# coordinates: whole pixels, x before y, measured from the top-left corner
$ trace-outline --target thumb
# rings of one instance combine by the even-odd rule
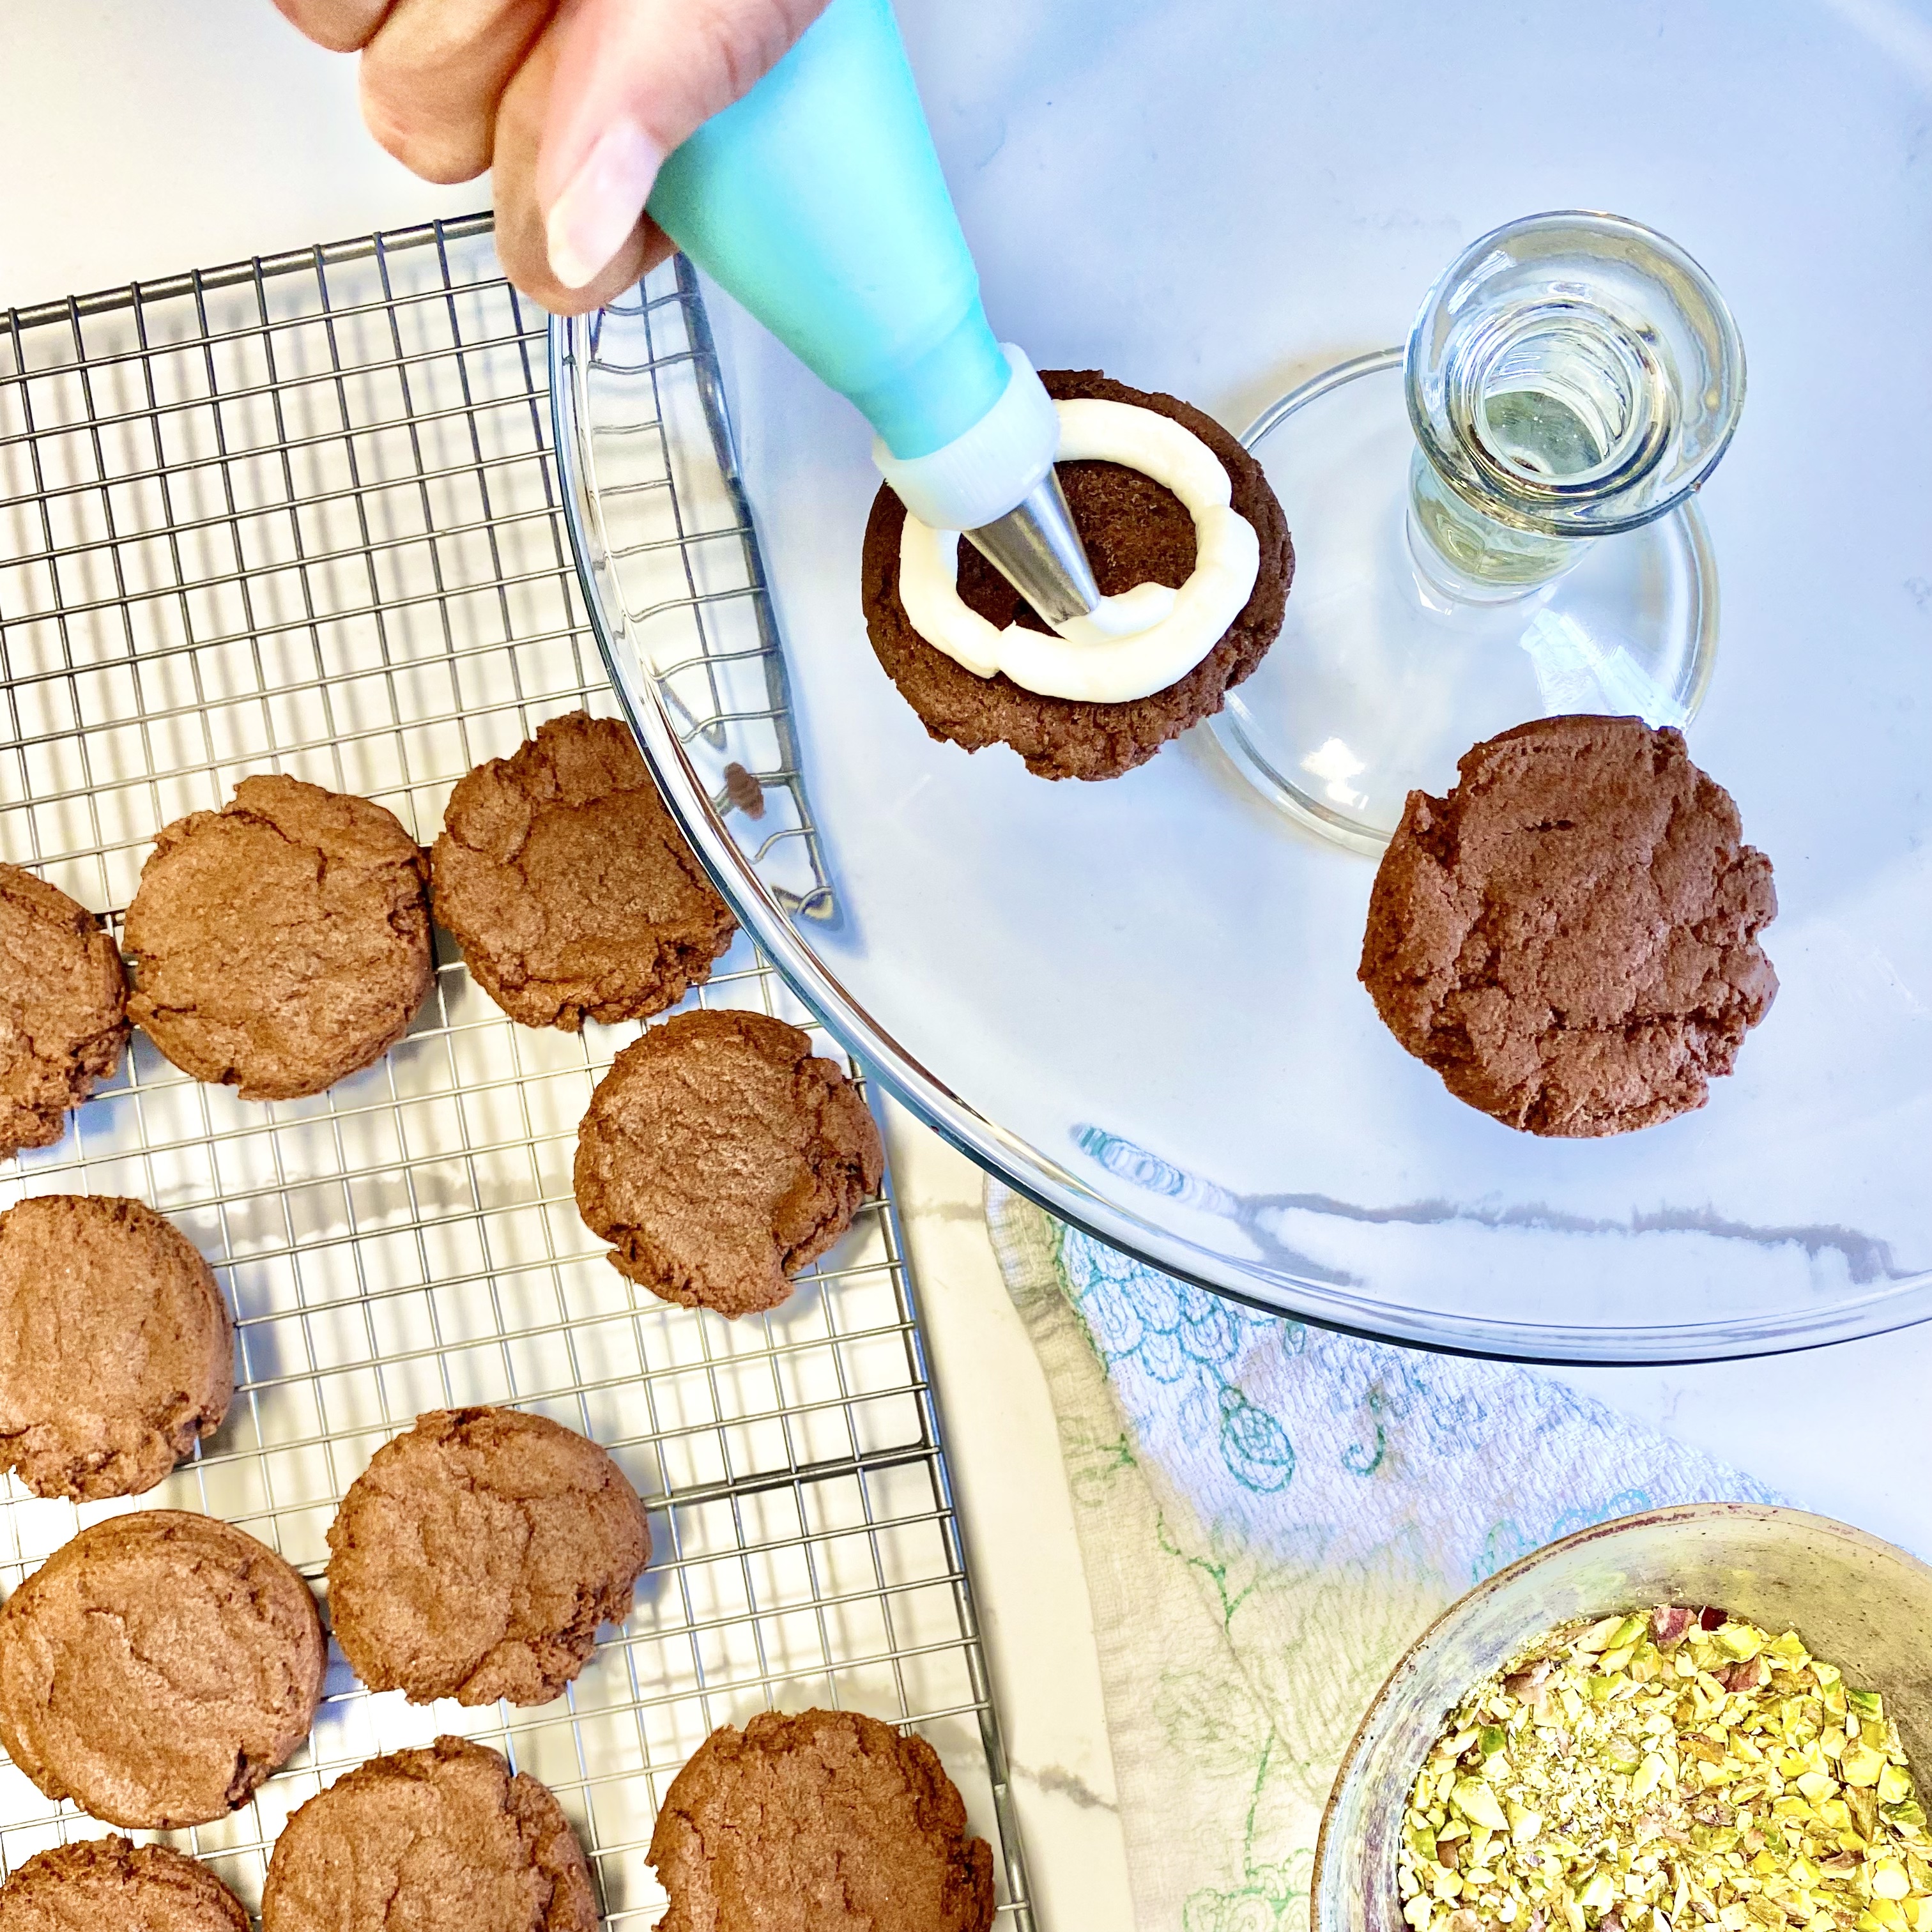
[[[592,280],[631,234],[664,158],[711,116],[737,100],[770,69],[822,10],[826,0],[572,0],[560,27],[561,45],[538,155],[534,184],[554,274],[566,287],[580,287]]]

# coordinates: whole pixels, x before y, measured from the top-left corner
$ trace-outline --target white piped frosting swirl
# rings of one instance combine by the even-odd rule
[[[1126,702],[1168,688],[1202,662],[1222,636],[1251,596],[1259,569],[1259,542],[1252,526],[1232,508],[1228,471],[1204,442],[1172,418],[1139,406],[1086,398],[1057,402],[1061,434],[1056,461],[1100,459],[1144,473],[1171,490],[1191,514],[1197,531],[1196,568],[1179,590],[1144,582],[1049,634],[1012,625],[1000,631],[963,603],[957,589],[958,532],[934,530],[908,514],[901,540],[899,591],[909,622],[921,637],[977,676],[1000,674],[1039,695],[1108,703]]]

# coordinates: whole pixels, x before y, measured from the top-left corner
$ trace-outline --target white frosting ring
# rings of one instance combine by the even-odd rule
[[[1113,704],[1147,696],[1175,682],[1206,657],[1249,600],[1259,570],[1259,542],[1252,526],[1232,508],[1228,472],[1204,442],[1172,418],[1139,406],[1085,398],[1057,402],[1061,436],[1055,460],[1107,460],[1144,474],[1173,492],[1196,524],[1197,554],[1194,571],[1178,590],[1146,582],[1048,634],[1012,625],[1000,631],[962,602],[957,586],[958,532],[937,530],[907,514],[900,547],[899,591],[912,628],[938,650],[981,677],[1000,674],[1039,695]]]

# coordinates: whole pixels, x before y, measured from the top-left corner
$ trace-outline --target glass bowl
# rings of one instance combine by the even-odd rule
[[[1721,636],[1690,746],[1775,863],[1782,914],[1766,938],[1783,990],[1704,1110],[1642,1132],[1587,1142],[1521,1136],[1460,1105],[1388,1035],[1355,976],[1374,863],[1301,830],[1198,730],[1110,783],[1042,782],[1002,747],[971,755],[930,740],[872,657],[858,602],[860,540],[877,481],[864,423],[722,298],[712,304],[716,349],[668,270],[637,300],[553,334],[556,446],[591,610],[619,693],[692,844],[778,968],[877,1076],[956,1144],[1058,1214],[1160,1267],[1274,1311],[1422,1346],[1538,1359],[1622,1363],[1738,1356],[1870,1334],[1932,1315],[1932,252],[1901,242],[1932,229],[1932,167],[1912,164],[1923,138],[1932,32],[1900,18],[1875,42],[1863,10],[1768,0],[1742,34],[1733,8],[1708,4],[1297,10],[1208,0],[1134,10],[1131,32],[1067,40],[1045,18],[1003,38],[980,9],[907,4],[901,13],[946,161],[998,328],[1045,366],[1091,367],[1190,399],[1238,425],[1323,368],[1400,339],[1441,271],[1477,235],[1538,208],[1606,207],[1658,228],[1702,262],[1731,307],[1751,362],[1750,396],[1730,452],[1699,499],[1722,592]],[[677,566],[662,476],[674,464],[709,522],[689,579]],[[686,393],[645,372],[651,332],[677,344]],[[1290,607],[1323,596],[1324,557],[1304,548]],[[1828,116],[1831,141],[1792,138]]]
[[[1399,1663],[1364,1718],[1341,1766],[1322,1825],[1311,1882],[1311,1932],[1408,1932],[1398,1904],[1396,1857],[1408,1794],[1446,1718],[1467,1693],[1534,1637],[1564,1621],[1676,1604],[1717,1606],[1774,1633],[1794,1628],[1814,1655],[1840,1666],[1851,1685],[1880,1690],[1919,1779],[1932,1769],[1932,1567],[1853,1527],[1790,1509],[1716,1503],[1669,1508],[1588,1528],[1537,1551],[1480,1584],[1438,1617]]]

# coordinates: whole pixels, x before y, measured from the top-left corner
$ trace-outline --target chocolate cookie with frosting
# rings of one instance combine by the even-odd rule
[[[934,738],[975,751],[998,742],[1010,745],[1039,777],[1100,779],[1116,777],[1146,761],[1168,740],[1222,709],[1227,692],[1254,671],[1279,633],[1295,560],[1282,512],[1259,466],[1232,434],[1199,410],[1173,396],[1134,389],[1096,370],[1042,370],[1042,380],[1057,401],[1090,398],[1154,410],[1192,432],[1228,471],[1232,508],[1254,528],[1260,566],[1246,604],[1199,662],[1164,688],[1118,704],[1042,695],[1002,674],[980,676],[914,629],[898,590],[905,509],[889,487],[881,487],[868,523],[862,562],[862,599],[871,642],[880,664]],[[1119,596],[1145,582],[1180,589],[1196,568],[1195,521],[1176,495],[1151,478],[1111,461],[1067,461],[1057,466],[1059,478],[1103,596]],[[970,544],[959,546],[958,592],[965,605],[997,628],[1048,628],[1017,592]]]

